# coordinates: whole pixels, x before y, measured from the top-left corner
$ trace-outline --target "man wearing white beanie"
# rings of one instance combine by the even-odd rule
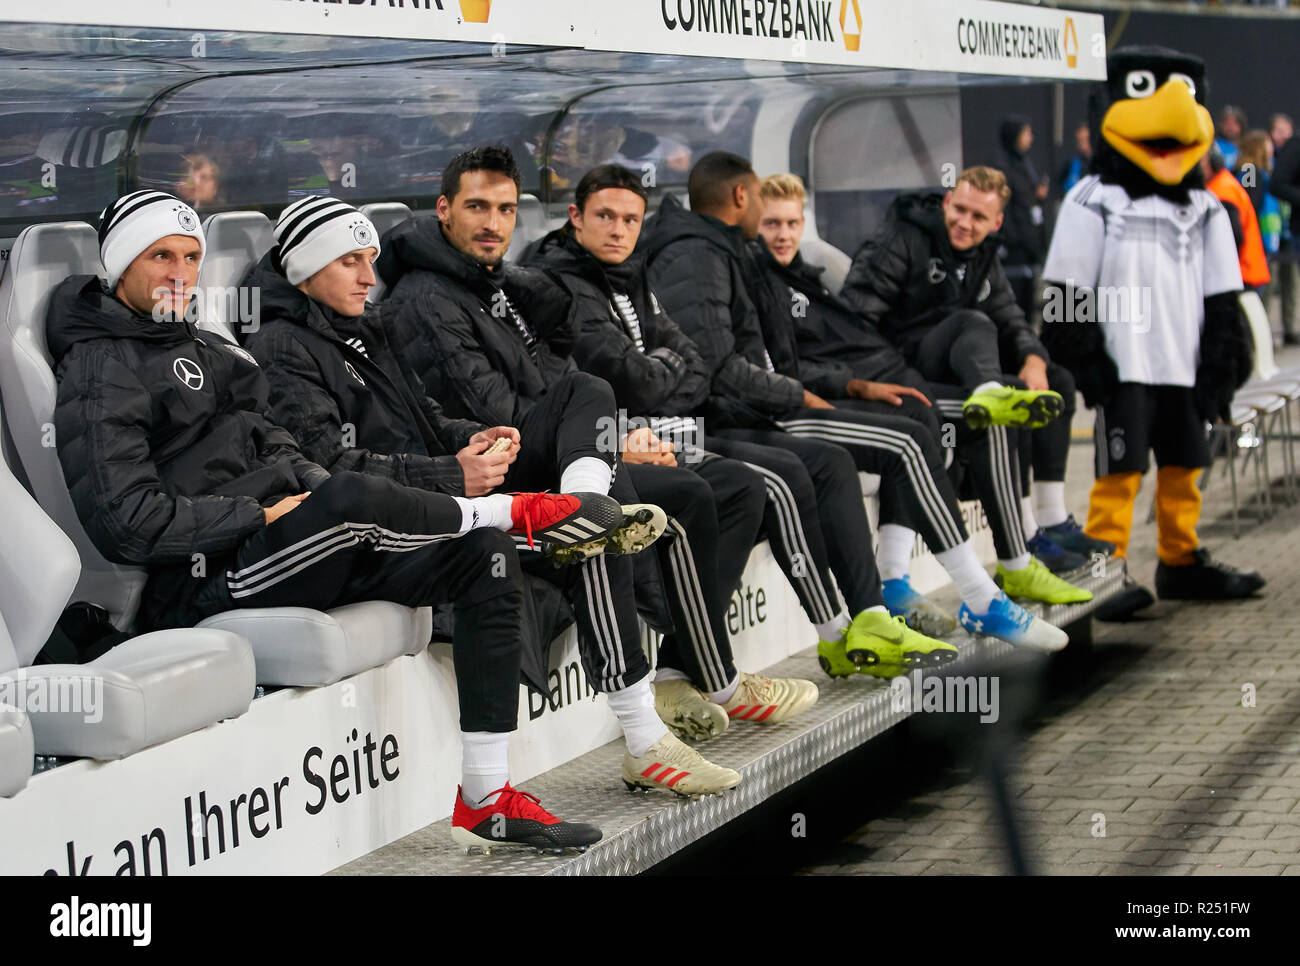
[[[59,456],[77,514],[96,547],[108,560],[148,568],[148,579],[137,618],[137,631],[192,626],[211,615],[239,608],[294,606],[324,609],[367,600],[388,600],[416,607],[454,600],[467,616],[458,623],[453,645],[466,741],[482,751],[464,782],[515,802],[504,828],[545,847],[585,846],[601,838],[597,828],[563,822],[508,787],[504,747],[517,719],[520,645],[517,629],[525,614],[522,578],[509,532],[571,546],[576,539],[564,528],[582,524],[602,536],[623,520],[620,506],[605,494],[509,494],[475,499],[435,493],[369,474],[328,471],[303,455],[295,439],[270,417],[267,380],[249,353],[216,334],[196,329],[185,316],[204,253],[203,233],[193,209],[163,192],[139,191],[117,200],[103,214],[99,240],[110,286],[93,276],[72,276],[54,290],[45,322],[59,386],[54,418]],[[320,244],[317,232],[337,233],[318,218],[301,226],[305,248],[289,247],[294,266],[310,265]]]
[[[186,203],[170,195],[156,191],[137,191],[121,197],[103,211],[99,233],[101,258],[107,273],[107,284],[116,296],[136,311],[151,312],[160,304],[167,311],[183,310],[193,289],[205,250],[205,239],[197,213]],[[144,260],[124,279],[128,271],[147,249],[150,257]]]
[[[349,205],[325,197],[297,202],[282,213],[274,230],[279,243],[244,279],[243,286],[258,289],[261,315],[246,344],[264,370],[271,385],[273,414],[296,435],[309,457],[332,470],[359,470],[439,492],[471,495],[494,491],[505,481],[520,451],[521,433],[511,426],[488,427],[472,419],[451,419],[423,392],[400,347],[391,344],[378,312],[366,310],[365,295],[374,278],[370,263],[377,254],[377,240],[361,249],[357,245],[374,237],[366,220]],[[589,680],[606,680],[604,657],[622,643],[610,631],[637,614],[632,596],[602,556],[578,568],[557,571],[531,555],[524,555],[524,572],[558,586],[569,599],[580,628],[584,666]],[[466,785],[455,806],[451,828],[458,841],[472,841],[475,827],[490,827],[491,809],[503,803],[484,799]],[[691,794],[722,789],[738,782],[739,774],[696,757],[691,768],[684,768],[676,786]],[[629,741],[643,732],[675,742],[655,713],[647,681],[645,704],[618,715]],[[562,446],[538,433],[520,461],[532,467],[528,485],[542,483],[538,462],[560,463]],[[545,653],[554,630],[543,621],[521,623],[526,665],[530,654],[540,654],[541,682],[545,683]],[[482,757],[484,734],[463,736],[464,774],[473,773]],[[532,583],[539,618],[549,613],[542,590]],[[498,455],[483,451],[499,438],[510,445]],[[604,688],[631,697],[636,684]],[[661,511],[654,507],[656,532],[666,524]],[[641,658],[638,636],[625,635]],[[457,605],[456,624],[463,618]]]

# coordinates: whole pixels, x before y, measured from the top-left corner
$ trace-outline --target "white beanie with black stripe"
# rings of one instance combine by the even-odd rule
[[[276,223],[274,234],[279,245],[281,264],[290,283],[297,286],[336,259],[351,252],[372,247],[379,251],[378,233],[371,221],[353,206],[334,198],[314,196],[302,199],[284,210]]]
[[[107,272],[109,289],[115,288],[123,273],[140,254],[160,239],[172,235],[188,235],[198,240],[203,255],[206,244],[199,217],[192,207],[172,195],[152,190],[139,190],[120,197],[102,212],[99,231],[100,257]]]

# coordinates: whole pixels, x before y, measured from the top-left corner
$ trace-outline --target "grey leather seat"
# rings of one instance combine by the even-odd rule
[[[30,722],[24,713],[0,703],[0,797],[12,796],[24,788],[32,771],[34,752],[34,741]],[[0,624],[0,634],[5,634],[2,624]]]
[[[234,334],[239,325],[250,323],[252,303],[247,301],[241,305],[237,286],[250,266],[260,260],[274,243],[272,222],[261,212],[223,212],[211,216],[204,221],[206,249],[198,281],[202,302],[199,325],[217,332],[234,341],[239,341]]]
[[[406,204],[391,202],[389,203],[378,203],[362,206],[360,210],[374,225],[381,239],[386,232],[412,217],[412,211]],[[369,302],[376,303],[382,299],[386,287],[384,282],[376,276],[376,284],[372,287],[369,298]]]
[[[806,227],[804,236],[800,246],[800,253],[805,261],[814,266],[823,268],[822,283],[831,293],[838,294],[852,265],[851,257],[817,236],[814,217],[810,212],[806,212]]]
[[[29,666],[48,638],[78,582],[80,564],[75,546],[38,506],[0,458],[0,503],[6,507],[6,525],[0,532],[0,694],[22,695],[35,754],[115,759],[244,713],[256,691],[254,657],[247,640],[223,630],[184,629],[156,632],[129,640],[85,665],[46,664]]]
[[[128,630],[135,615],[145,575],[143,569],[117,566],[104,560],[86,535],[72,505],[55,448],[42,442],[52,431],[56,386],[45,341],[44,320],[50,292],[67,275],[99,273],[97,235],[85,223],[57,223],[28,227],[15,242],[0,290],[0,324],[6,337],[0,349],[0,385],[17,451],[37,498],[48,513],[73,540],[84,567],[93,571],[94,580],[81,579],[71,599],[87,601],[108,609],[119,629]],[[242,609],[217,616],[204,623],[248,638],[258,658],[257,681],[262,684],[292,686],[325,685],[406,654],[420,653],[432,637],[432,609],[414,609],[393,603],[376,601],[344,608],[341,621],[331,614],[305,608]],[[235,280],[216,279],[215,284],[237,284]],[[233,269],[233,260],[221,263]]]
[[[519,197],[516,224],[510,248],[511,253],[521,254],[528,245],[547,234],[549,229],[544,208],[541,202],[536,196],[522,193]]]

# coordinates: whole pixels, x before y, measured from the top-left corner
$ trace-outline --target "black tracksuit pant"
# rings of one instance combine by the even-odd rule
[[[1049,362],[1047,366],[1048,387],[1063,396],[1064,408],[1061,416],[1039,429],[1020,433],[1020,469],[1024,496],[1030,494],[1031,468],[1033,480],[1050,482],[1065,482],[1072,421],[1077,408],[1076,387],[1072,374],[1063,366]]]
[[[384,600],[415,607],[454,601],[456,608],[453,650],[463,732],[508,732],[516,729],[523,594],[522,574],[511,536],[496,529],[476,529],[459,538],[462,511],[453,498],[400,485],[380,477],[348,472],[334,474],[296,507],[243,542],[224,572],[211,577],[213,594],[200,594],[195,621],[228,609],[297,606],[323,610],[361,601]],[[206,595],[212,606],[200,603]]]
[[[984,313],[971,309],[961,309],[934,325],[918,342],[904,348],[908,362],[928,380],[941,383],[958,383],[968,394],[976,387],[988,381],[1004,381],[999,356],[999,334],[995,323]]]
[[[558,379],[523,417],[515,428],[521,433],[521,448],[497,492],[525,492],[544,491],[556,487],[562,470],[579,458],[591,457],[603,460],[617,473],[618,453],[603,452],[598,444],[600,429],[615,418],[616,407],[612,391],[605,381],[585,373],[573,372]]]
[[[1004,374],[1003,370],[1017,373],[1020,367],[1016,360],[1000,358],[997,328],[990,318],[976,310],[959,310],[932,328],[909,352],[909,361],[932,383],[957,383],[968,393],[983,382],[996,381],[1023,387],[1023,383]],[[1048,387],[1063,397],[1065,409],[1061,416],[1040,429],[1019,433],[1021,493],[1029,494],[1031,465],[1034,477],[1042,481],[1064,482],[1072,418],[1076,410],[1075,385],[1072,375],[1062,366],[1049,362],[1047,366]]]
[[[664,636],[658,652],[658,666],[683,671],[697,688],[707,693],[721,691],[736,678],[736,670],[725,618],[731,595],[739,581],[763,518],[764,490],[760,477],[733,461],[705,454],[700,462],[669,467],[625,463],[622,468],[643,501],[660,506],[669,517],[668,530],[654,545],[668,586],[668,602],[676,632]]]
[[[899,365],[856,377],[911,386],[926,394],[935,404],[928,406],[910,397],[904,397],[902,406],[859,400],[833,400],[835,406],[880,414],[898,413],[914,419],[933,432],[936,439],[943,441],[952,440],[957,456],[971,473],[976,490],[989,522],[998,559],[1012,560],[1026,552],[1020,507],[1021,479],[1019,449],[1028,434],[1013,428],[994,426],[984,430],[971,430],[962,416],[962,404],[969,394],[961,387],[923,379],[912,367]],[[882,522],[895,522],[917,530],[908,520],[887,520],[882,516]]]
[[[852,457],[841,445],[774,430],[730,429],[706,437],[706,449],[750,465],[763,479],[766,491],[764,530],[776,560],[786,574],[811,622],[827,623],[843,609],[834,585],[837,581],[852,615],[882,603],[880,581],[857,469]]]
[[[943,454],[936,438],[916,421],[902,416],[867,413],[845,409],[818,409],[804,408],[776,421],[776,425],[793,436],[838,444],[850,454],[858,470],[880,475],[880,521],[904,523],[917,531],[935,554],[955,547],[967,540],[954,489],[945,469]]]
[[[559,568],[530,555],[527,569],[560,587],[571,602],[578,625],[580,652],[586,674],[595,689],[606,692],[622,690],[650,675],[650,668],[640,642],[631,557],[600,555],[576,566]],[[616,473],[610,495],[622,503],[638,502],[637,493],[624,474],[617,474],[617,453],[602,452],[597,441],[604,420],[614,420],[616,409],[612,392],[605,380],[577,371],[560,378],[520,421],[521,449],[498,492],[530,492],[556,489],[564,468],[580,457],[596,457],[610,464]]]

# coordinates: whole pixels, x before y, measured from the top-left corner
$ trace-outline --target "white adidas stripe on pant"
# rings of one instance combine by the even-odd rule
[[[714,692],[723,690],[729,682],[708,615],[708,610],[685,529],[674,519],[670,518],[668,525],[676,537],[669,545],[668,551],[670,566],[679,600],[690,625],[686,633],[705,678],[705,691]]]
[[[769,535],[769,540],[777,539],[785,546],[786,556],[795,562],[801,559],[807,564],[802,569],[802,575],[797,575],[798,567],[793,567],[796,573],[787,574],[788,580],[803,590],[802,597],[813,611],[808,617],[815,624],[827,623],[834,619],[840,609],[832,602],[822,581],[820,571],[807,543],[797,502],[786,481],[778,474],[758,464],[745,463],[763,478],[767,500],[772,503],[777,513],[778,533]]]
[[[779,427],[795,436],[882,449],[900,455],[918,503],[943,545],[931,548],[935,553],[951,549],[965,542],[960,527],[946,507],[920,447],[910,435],[889,429],[848,422],[805,418],[788,421],[777,421]]]
[[[432,544],[456,538],[459,534],[411,534],[392,531],[374,524],[361,524],[344,522],[319,532],[237,571],[226,571],[227,587],[233,598],[253,596],[326,559],[341,550],[353,547],[363,542],[373,543],[376,551],[403,553],[421,549]]]

